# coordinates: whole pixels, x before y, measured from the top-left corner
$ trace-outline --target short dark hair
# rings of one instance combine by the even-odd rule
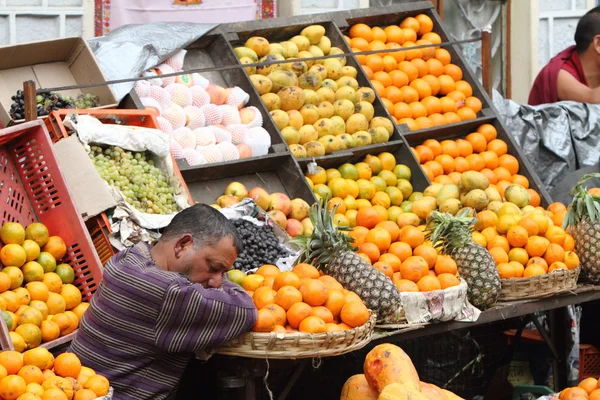
[[[224,238],[231,238],[234,246],[238,254],[243,250],[243,244],[237,233],[235,226],[220,212],[211,206],[204,204],[196,204],[178,213],[164,230],[161,239],[169,240],[177,236],[187,234],[192,235],[195,245],[200,246],[207,246],[214,245]]]
[[[577,25],[574,38],[576,45],[576,49],[578,53],[583,53],[588,49],[595,36],[600,34],[600,6],[597,6],[587,12],[579,21]]]

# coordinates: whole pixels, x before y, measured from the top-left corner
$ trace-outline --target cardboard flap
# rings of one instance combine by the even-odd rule
[[[79,139],[74,135],[61,140],[54,145],[54,149],[60,167],[64,177],[71,191],[72,196],[78,210],[84,221],[101,213],[111,208],[116,207],[117,203],[110,192],[108,185],[99,175]]]
[[[51,63],[47,63],[35,65],[32,67],[39,84],[39,88],[59,87],[77,85],[77,81],[71,73],[69,66],[66,62],[55,62]],[[82,93],[80,89],[72,89],[74,90],[60,91],[61,95],[66,95],[75,98]]]

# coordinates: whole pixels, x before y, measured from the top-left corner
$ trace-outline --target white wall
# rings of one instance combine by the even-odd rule
[[[0,0],[0,46],[5,45],[63,37],[76,36],[92,37],[94,33],[94,23],[93,19],[94,7],[94,0]]]
[[[279,16],[285,16],[309,14],[320,13],[350,9],[364,8],[369,7],[369,0],[279,0],[278,3]]]

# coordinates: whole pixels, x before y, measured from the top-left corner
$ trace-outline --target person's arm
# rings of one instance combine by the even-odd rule
[[[182,352],[193,352],[205,349],[213,349],[224,343],[230,341],[251,329],[257,319],[257,311],[250,296],[238,285],[224,279],[222,287],[218,289],[208,289],[199,284],[194,284],[181,277],[167,289],[156,327],[156,346],[163,351],[171,353]]]
[[[600,87],[592,89],[578,81],[575,77],[565,70],[560,69],[557,80],[557,91],[558,99],[562,101],[575,101],[585,103],[590,103],[595,104],[600,103]]]

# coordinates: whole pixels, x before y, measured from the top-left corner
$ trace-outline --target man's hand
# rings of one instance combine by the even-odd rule
[[[600,87],[592,89],[580,82],[567,71],[560,69],[557,80],[557,93],[559,101],[573,101],[585,103],[591,103],[595,104],[600,103]]]

